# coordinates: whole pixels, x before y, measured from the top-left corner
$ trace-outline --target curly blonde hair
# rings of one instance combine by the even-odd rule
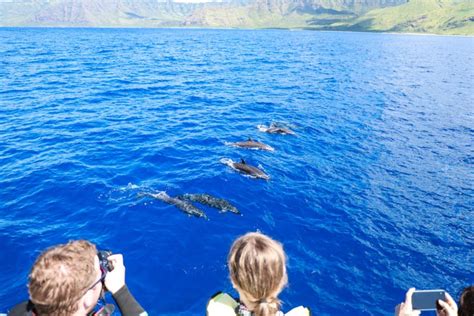
[[[228,264],[232,281],[239,291],[244,293],[249,302],[250,306],[245,306],[253,312],[255,316],[274,316],[280,310],[281,302],[277,297],[288,281],[286,269],[286,257],[282,245],[278,242],[263,234],[257,232],[255,233],[249,233],[237,239],[232,246],[228,258]]]
[[[96,277],[95,268],[95,258],[97,250],[95,245],[85,240],[78,240],[49,248],[40,255],[33,266],[29,278],[29,282],[28,286],[30,298],[34,305],[37,313],[42,316],[62,316],[70,315],[78,310],[78,301],[85,293],[88,287],[94,282]]]

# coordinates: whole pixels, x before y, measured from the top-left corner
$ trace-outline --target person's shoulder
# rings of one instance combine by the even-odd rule
[[[30,301],[25,301],[16,305],[9,311],[7,315],[10,316],[27,316],[32,315],[33,305]]]
[[[239,304],[234,298],[228,294],[222,292],[218,292],[212,296],[207,304],[206,313],[207,316],[216,316],[214,315],[223,316],[235,316],[235,310]]]
[[[298,306],[290,310],[289,312],[285,313],[285,316],[311,316],[311,310],[307,307],[302,306]]]

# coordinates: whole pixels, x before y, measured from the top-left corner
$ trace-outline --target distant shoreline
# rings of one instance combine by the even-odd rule
[[[216,30],[276,30],[299,31],[326,32],[339,32],[362,33],[372,33],[391,34],[400,35],[423,36],[432,36],[459,37],[474,38],[474,34],[445,34],[435,33],[401,32],[370,30],[333,29],[316,29],[305,27],[297,28],[275,27],[249,28],[225,27],[208,27],[178,26],[158,27],[116,26],[0,26],[0,29],[67,29],[148,29],[152,30],[159,29],[171,29]]]
[[[461,37],[474,38],[474,34],[470,35],[462,34],[450,34],[428,33],[405,32],[382,31],[365,30],[349,30],[351,29],[343,30],[318,29],[304,28],[265,28],[269,29],[294,30],[292,31],[299,30],[308,31],[331,32],[336,32],[359,33],[374,33],[389,34],[402,35],[425,36],[441,36],[452,37],[450,36]]]

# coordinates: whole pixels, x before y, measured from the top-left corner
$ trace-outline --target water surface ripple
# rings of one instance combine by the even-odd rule
[[[226,256],[232,241],[240,234],[257,229],[283,242],[289,258],[289,284],[281,296],[285,310],[300,304],[310,306],[316,315],[389,315],[408,287],[445,288],[455,296],[464,285],[472,282],[474,203],[473,181],[474,147],[473,88],[474,42],[473,38],[380,34],[286,31],[85,29],[0,29],[0,285],[0,310],[6,310],[27,296],[26,283],[28,271],[39,252],[50,245],[84,237],[125,256],[129,288],[152,315],[203,315],[208,297],[220,289],[234,293],[227,275]],[[205,208],[209,221],[187,216],[168,204],[138,197],[139,192],[165,189],[170,195],[202,191],[230,200],[245,215],[240,217]],[[272,177],[268,182],[245,178],[219,162],[221,158],[243,159],[260,166]],[[253,137],[274,147],[276,152],[243,151],[224,144]],[[261,134],[256,125],[282,122],[296,131],[297,137]]]

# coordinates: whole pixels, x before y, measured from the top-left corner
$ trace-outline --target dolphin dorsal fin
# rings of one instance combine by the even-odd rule
[[[241,157],[241,162],[242,164],[246,164],[245,160],[242,158]]]

